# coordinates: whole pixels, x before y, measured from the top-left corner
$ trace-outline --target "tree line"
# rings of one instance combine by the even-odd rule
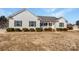
[[[4,16],[0,16],[0,28],[3,29],[8,27],[8,21],[7,17]]]

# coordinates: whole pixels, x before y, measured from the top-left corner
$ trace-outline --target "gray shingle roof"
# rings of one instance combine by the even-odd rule
[[[54,17],[50,16],[38,16],[39,20],[42,21],[48,21],[57,22],[59,18]]]
[[[38,20],[43,21],[47,21],[56,22],[61,18],[63,17],[58,18],[50,16],[37,16],[38,18]],[[10,18],[11,18],[17,15],[26,10],[25,8],[22,9],[9,16],[7,17]],[[29,12],[30,12],[30,11],[29,10]]]

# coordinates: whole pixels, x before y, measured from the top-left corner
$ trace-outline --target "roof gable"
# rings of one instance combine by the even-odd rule
[[[18,11],[9,16],[9,18],[13,17],[25,11],[25,9],[22,9]]]
[[[24,8],[16,12],[9,16],[7,17],[10,18],[11,18],[27,10]],[[29,11],[28,10],[26,11],[30,12],[32,15],[37,16],[35,15]]]

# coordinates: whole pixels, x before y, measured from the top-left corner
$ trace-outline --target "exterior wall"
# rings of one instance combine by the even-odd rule
[[[40,20],[38,20],[37,16],[33,15],[33,14],[26,10],[26,11],[23,12],[17,15],[12,18],[9,19],[9,28],[40,28]],[[52,22],[52,26],[47,25],[49,26],[42,26],[42,28],[49,28],[50,27],[54,29],[59,28],[67,28],[67,23],[64,18],[61,18],[57,21],[59,22],[54,22],[56,23]],[[16,27],[14,26],[14,22],[15,20],[19,20],[22,21],[22,26],[20,27]],[[36,27],[29,27],[29,21],[36,21]],[[59,27],[59,23],[64,23],[64,27]]]
[[[14,21],[11,17],[9,20],[9,28],[13,28],[14,26]]]
[[[38,27],[39,29],[40,25],[40,21],[36,19],[39,19],[34,15],[29,12],[29,11],[25,11],[15,16],[11,19],[9,19],[9,28],[36,28],[34,27],[29,27],[29,21],[36,21],[36,27]],[[15,19],[16,20],[21,20],[22,22],[22,26],[20,27],[15,27],[14,24]]]
[[[64,18],[60,18],[58,22],[55,23],[55,28],[67,28],[67,23],[65,19]],[[60,22],[61,23],[64,23],[64,27],[59,27]]]
[[[52,28],[55,29],[55,23],[57,22],[53,23],[52,24]]]

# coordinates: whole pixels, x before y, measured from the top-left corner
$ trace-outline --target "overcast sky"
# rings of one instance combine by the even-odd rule
[[[32,12],[34,14],[38,16],[52,16],[59,17],[63,17],[68,20],[69,23],[75,23],[77,19],[78,21],[79,19],[79,8],[28,8],[28,10]],[[20,10],[20,8],[0,8],[0,16],[3,15],[8,16],[12,14],[12,13],[16,13],[15,12]]]

